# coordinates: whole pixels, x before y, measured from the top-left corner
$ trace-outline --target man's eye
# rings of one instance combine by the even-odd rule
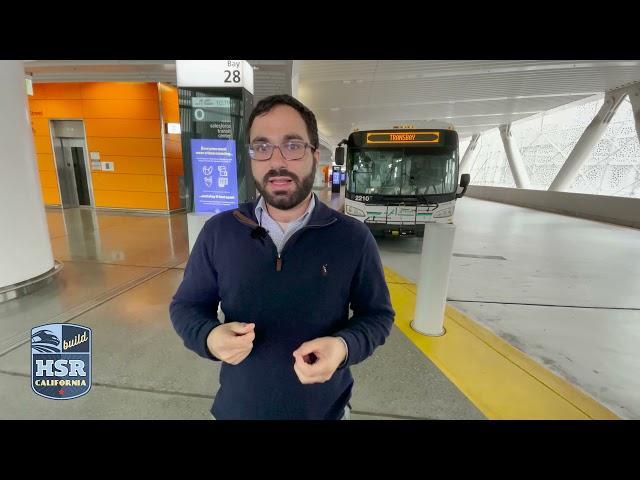
[[[254,150],[258,152],[264,153],[265,152],[268,150],[268,144],[255,144],[254,146]]]
[[[291,142],[287,144],[287,148],[291,151],[298,151],[302,148],[304,148],[304,144],[295,142]]]

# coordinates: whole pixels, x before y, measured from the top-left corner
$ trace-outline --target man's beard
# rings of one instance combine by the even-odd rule
[[[316,172],[316,163],[314,160],[312,169],[309,175],[305,177],[300,181],[299,177],[286,169],[277,170],[271,170],[265,174],[262,182],[257,181],[254,176],[256,188],[263,197],[268,205],[281,210],[288,210],[297,206],[306,199],[312,189]],[[273,194],[267,191],[267,187],[270,177],[287,177],[292,180],[296,187],[291,194],[282,192],[278,192]]]

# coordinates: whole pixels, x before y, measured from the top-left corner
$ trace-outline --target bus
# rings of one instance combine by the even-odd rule
[[[335,152],[335,163],[342,166],[344,162],[344,150],[341,145],[346,144],[346,180],[344,210],[346,214],[365,223],[375,236],[423,236],[426,223],[432,222],[452,223],[456,200],[465,194],[470,181],[470,174],[463,174],[458,184],[459,170],[458,134],[454,129],[439,128],[435,129],[402,129],[355,131],[338,145]]]

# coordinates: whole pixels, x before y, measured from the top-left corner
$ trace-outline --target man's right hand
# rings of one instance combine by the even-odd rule
[[[243,361],[249,354],[253,347],[253,341],[255,338],[254,323],[229,322],[220,325],[214,328],[209,334],[207,338],[207,346],[212,355],[221,360],[232,365],[236,365]]]

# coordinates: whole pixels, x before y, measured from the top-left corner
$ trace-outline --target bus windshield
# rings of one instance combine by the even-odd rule
[[[353,150],[348,171],[348,184],[347,189],[350,193],[373,195],[433,195],[453,193],[456,189],[456,171],[457,159],[455,150],[446,151],[439,148],[437,154],[432,148],[428,151],[413,149],[365,149],[363,150]]]

